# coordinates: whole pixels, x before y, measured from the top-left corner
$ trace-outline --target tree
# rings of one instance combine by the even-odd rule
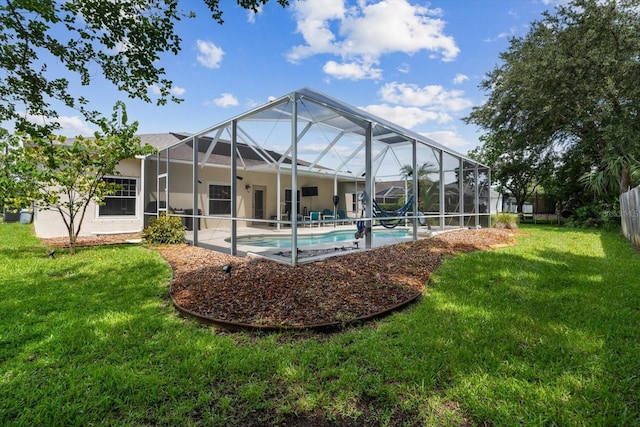
[[[419,165],[417,169],[417,179],[418,209],[420,210],[427,211],[429,206],[434,203],[438,203],[437,199],[433,200],[435,190],[437,195],[438,186],[427,177],[431,174],[436,173],[440,170],[428,161]],[[401,167],[400,173],[407,178],[412,177],[413,175],[413,167],[407,164]],[[413,179],[409,183],[409,192],[413,187]]]
[[[502,193],[508,192],[516,199],[517,213],[522,214],[524,204],[536,191],[542,182],[546,179],[553,169],[553,155],[534,144],[534,149],[524,148],[513,139],[503,133],[500,139],[497,134],[482,137],[483,145],[471,151],[468,156],[491,167],[491,176],[493,183],[498,184],[498,190]]]
[[[115,1],[93,0],[71,0],[62,2],[51,0],[6,0],[0,4],[0,100],[0,123],[14,122],[16,130],[35,138],[46,136],[59,127],[56,121],[59,105],[79,110],[86,120],[93,122],[99,121],[99,113],[91,109],[88,98],[79,93],[70,93],[70,78],[77,78],[83,86],[89,85],[94,77],[96,64],[106,79],[127,96],[151,102],[149,88],[156,85],[161,92],[155,103],[162,105],[169,100],[180,101],[169,94],[172,84],[159,62],[163,54],[177,54],[181,48],[181,39],[174,29],[176,22],[195,15],[178,10],[178,0],[121,0]],[[213,19],[222,24],[222,12],[219,7],[219,0],[203,0],[211,11]],[[256,11],[259,5],[266,4],[269,0],[237,0],[241,7]],[[43,118],[49,123],[37,124],[28,119],[34,116]],[[276,0],[280,5],[287,6],[288,0]]]
[[[63,137],[52,136],[33,138],[25,135],[20,146],[13,145],[5,147],[7,154],[4,158],[7,174],[11,177],[12,187],[0,189],[10,195],[4,202],[13,207],[29,206],[34,203],[38,209],[51,209],[59,213],[67,229],[71,254],[75,253],[76,242],[88,207],[91,202],[102,204],[105,197],[116,193],[122,186],[104,179],[108,175],[118,175],[117,166],[120,161],[138,156],[151,154],[155,150],[150,146],[141,146],[139,139],[135,135],[137,128],[137,121],[129,125],[124,104],[117,103],[110,121],[103,119],[99,122],[102,132],[96,132],[95,138],[86,139],[79,137],[69,142]]]
[[[527,159],[532,153],[568,153],[588,159],[588,168],[582,174],[599,171],[617,183],[616,194],[625,191],[633,184],[633,171],[640,156],[638,138],[640,131],[640,45],[640,14],[636,1],[619,1],[575,0],[567,4],[559,6],[555,15],[544,13],[542,21],[533,23],[526,37],[512,39],[508,51],[500,55],[502,63],[487,76],[480,86],[490,94],[483,106],[475,108],[466,120],[482,127],[488,131],[487,141],[492,144],[510,141],[508,154],[514,156],[519,152],[520,167],[531,168]]]

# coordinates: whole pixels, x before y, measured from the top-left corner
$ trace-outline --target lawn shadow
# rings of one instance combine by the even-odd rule
[[[518,250],[507,249],[461,256],[439,271],[433,289],[416,310],[435,327],[430,330],[422,329],[429,343],[429,357],[437,360],[433,365],[441,364],[444,374],[435,373],[434,384],[466,383],[462,392],[475,411],[483,408],[476,418],[500,419],[499,409],[488,411],[473,394],[502,394],[502,398],[519,399],[539,413],[556,420],[564,419],[558,414],[579,411],[584,399],[604,399],[602,417],[612,417],[616,411],[629,411],[630,407],[622,401],[608,398],[607,390],[631,396],[628,386],[617,388],[617,382],[628,383],[638,362],[633,360],[632,342],[638,339],[639,322],[638,309],[638,290],[629,291],[630,283],[618,283],[609,270],[622,267],[611,260],[611,253],[617,250],[619,242],[609,241],[610,247],[582,251],[537,239],[541,243],[520,255]],[[600,233],[587,232],[589,244],[598,246]],[[625,352],[628,363],[617,363],[611,355]],[[630,277],[640,277],[640,272],[636,266]]]

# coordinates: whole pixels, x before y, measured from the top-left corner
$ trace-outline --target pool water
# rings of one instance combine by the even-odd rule
[[[355,240],[355,230],[351,231],[344,230],[340,231],[334,231],[322,234],[302,235],[297,235],[297,242],[299,246],[340,242],[350,240]],[[243,236],[237,238],[237,244],[264,247],[291,248],[291,238],[289,235],[285,236],[275,236],[261,235],[259,236]],[[374,230],[373,234],[374,238],[401,238],[409,236],[409,229],[392,229],[388,230]]]

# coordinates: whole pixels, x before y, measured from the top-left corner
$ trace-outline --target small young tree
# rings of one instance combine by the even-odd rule
[[[126,106],[119,101],[114,107],[111,120],[102,119],[98,123],[102,131],[96,133],[94,138],[79,137],[69,142],[65,137],[24,138],[18,147],[14,142],[12,147],[8,149],[5,161],[12,185],[4,189],[10,192],[6,202],[11,206],[22,207],[35,203],[38,209],[51,209],[59,213],[67,229],[71,254],[75,253],[75,246],[88,207],[91,202],[102,204],[105,197],[116,193],[122,186],[104,180],[105,176],[119,174],[116,168],[119,161],[153,153],[154,149],[150,146],[141,146],[140,141],[135,135],[138,123],[127,124]]]

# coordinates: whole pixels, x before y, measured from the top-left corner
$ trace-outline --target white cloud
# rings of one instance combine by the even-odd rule
[[[229,93],[222,93],[219,97],[214,99],[210,101],[205,102],[205,105],[213,105],[225,108],[239,105],[237,98],[233,95]]]
[[[300,45],[293,47],[288,56],[289,61],[296,62],[310,56],[321,53],[339,53],[339,48],[335,43],[335,36],[332,31],[330,23],[334,20],[340,22],[345,16],[346,11],[343,0],[326,0],[324,1],[297,1],[292,5],[297,21],[297,30],[305,38],[306,45]]]
[[[61,129],[65,135],[71,135],[78,136],[76,135],[91,136],[94,134],[95,130],[90,127],[87,122],[86,122],[77,116],[60,116],[57,120],[61,127]]]
[[[262,14],[263,10],[263,9],[262,5],[257,5],[257,10],[255,13],[253,10],[249,9],[247,13],[247,21],[252,24],[255,23],[256,17],[258,15]]]
[[[516,27],[511,27],[508,31],[504,31],[498,34],[497,36],[493,38],[489,38],[484,40],[486,42],[494,42],[507,38],[514,36],[517,34],[518,30]]]
[[[453,114],[473,106],[471,101],[463,97],[464,91],[449,91],[438,85],[429,85],[422,87],[411,84],[392,82],[383,86],[380,90],[381,103],[361,108],[366,111],[407,128],[411,129],[427,122],[433,122],[441,124],[453,122]],[[457,140],[448,133],[443,133],[438,137],[446,137],[452,144],[456,143],[460,144],[462,140]]]
[[[393,106],[386,104],[378,104],[364,107],[361,108],[370,113],[409,129],[426,122],[433,121],[440,123],[446,123],[451,121],[452,117],[445,113],[435,111],[431,111],[421,108],[415,107]]]
[[[406,0],[383,0],[372,4],[361,0],[355,5],[346,8],[344,0],[299,0],[292,4],[297,22],[297,30],[305,40],[305,44],[294,46],[287,55],[289,61],[295,63],[317,54],[330,54],[339,56],[344,64],[377,64],[382,55],[399,52],[411,55],[425,50],[433,53],[444,61],[451,61],[457,57],[459,50],[453,38],[444,34],[445,22],[439,18],[441,10],[419,5],[412,5]],[[324,67],[330,70],[337,65],[336,60]],[[368,73],[364,73],[362,78],[371,78]]]
[[[466,147],[470,145],[461,135],[454,131],[437,131],[433,132],[426,132],[420,133],[423,135],[447,147],[460,149],[462,147]]]
[[[220,63],[225,52],[221,48],[217,46],[213,43],[208,41],[197,40],[197,48],[199,52],[197,59],[200,64],[208,68],[214,69],[220,67]]]
[[[378,68],[373,68],[373,64],[367,63],[361,63],[353,62],[340,64],[334,61],[329,61],[323,66],[323,71],[327,74],[338,79],[349,79],[353,80],[370,79],[380,79],[382,76],[382,70]]]
[[[93,136],[95,130],[90,127],[88,123],[78,116],[61,116],[57,118],[47,118],[43,116],[38,116],[26,114],[25,119],[33,123],[44,125],[56,122],[60,125],[60,128],[54,131],[54,134],[58,134],[71,137],[82,135],[83,136]]]
[[[405,74],[410,72],[411,68],[410,64],[406,63],[402,63],[398,68],[398,72]]]
[[[455,90],[449,91],[438,85],[428,85],[421,88],[416,85],[393,82],[384,85],[379,91],[383,101],[402,105],[419,107],[438,110],[456,112],[461,111],[474,105],[470,100],[463,97],[464,92]]]
[[[469,78],[467,75],[462,74],[458,74],[454,77],[453,82],[455,84],[460,84],[470,79]]]
[[[179,96],[183,95],[186,91],[186,89],[178,86],[174,86],[170,89],[169,93],[175,96]],[[156,84],[154,84],[150,87],[152,92],[155,95],[159,95],[161,94],[160,87]]]

